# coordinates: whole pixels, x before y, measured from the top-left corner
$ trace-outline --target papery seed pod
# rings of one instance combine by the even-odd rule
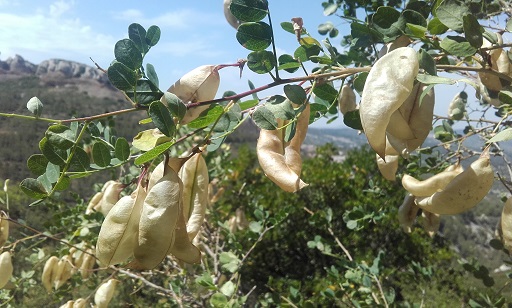
[[[448,116],[453,120],[460,120],[464,117],[465,109],[467,101],[467,93],[463,91],[459,92],[461,93],[457,93],[450,103],[448,110]]]
[[[396,39],[392,42],[386,44],[380,49],[378,54],[378,58],[381,58],[386,54],[398,48],[407,46],[411,43],[411,39],[407,36],[406,35],[402,35]]]
[[[496,46],[494,46],[491,42],[484,38],[482,48],[488,48],[492,47],[488,52],[488,59],[482,59],[491,65],[488,68],[501,73],[508,74],[510,73],[509,66],[505,66],[504,57],[501,61],[502,64],[498,65],[499,58],[503,56],[507,57],[506,52],[501,48],[494,48],[494,47],[499,46],[503,45],[503,39],[500,33],[496,33],[497,39]],[[497,75],[482,71],[477,73],[480,80],[489,90],[499,92],[503,87],[501,80]],[[481,67],[479,64],[477,67]]]
[[[398,210],[398,219],[401,226],[403,230],[407,233],[411,233],[413,224],[416,219],[419,208],[415,203],[415,198],[412,194],[407,194],[404,199],[402,204]]]
[[[97,192],[91,199],[89,203],[88,204],[85,214],[89,215],[96,211],[95,208],[100,202],[103,196],[103,192]]]
[[[390,121],[391,116],[404,102],[409,96],[412,90],[415,78],[419,70],[419,62],[415,50],[409,47],[402,47],[394,50],[384,56],[377,61],[372,68],[367,78],[363,92],[360,107],[361,122],[370,146],[375,150],[380,157],[385,158],[386,138],[386,130]]]
[[[61,308],[72,308],[74,307],[74,303],[76,303],[72,300],[70,300],[68,301],[64,304],[59,307]]]
[[[82,298],[78,298],[80,299],[75,300],[73,306],[73,308],[83,308],[87,307],[87,300],[86,300]]]
[[[461,166],[459,162],[455,165],[450,166],[441,172],[426,179],[421,181],[416,179],[410,175],[404,174],[402,178],[402,184],[404,188],[410,193],[417,197],[425,197],[430,196],[439,191],[444,190],[447,185],[458,175],[463,172],[462,164]]]
[[[173,245],[167,254],[171,254],[181,261],[192,264],[196,263],[197,264],[201,262],[201,253],[197,247],[192,244],[189,238],[185,221],[183,213],[183,206],[184,205],[180,204],[180,210],[176,227],[174,232],[175,238]]]
[[[245,212],[243,208],[244,207],[238,207],[235,213],[236,223],[236,225],[238,230],[243,230],[247,228],[249,224],[249,223],[246,218]]]
[[[59,289],[66,282],[71,278],[73,266],[72,265],[72,261],[69,255],[64,255],[58,262],[56,268],[56,273],[54,282],[54,286],[55,290]]]
[[[345,84],[342,88],[340,94],[338,98],[338,104],[339,110],[344,116],[348,111],[353,111],[357,109],[356,98],[356,96],[352,88],[347,84]]]
[[[4,212],[0,212],[0,247],[1,247],[7,242],[9,234],[9,222],[7,214]]]
[[[499,99],[499,92],[491,91],[485,87],[482,83],[480,79],[478,79],[479,84],[478,85],[478,89],[480,96],[481,99],[483,103],[492,105],[496,107],[500,107],[501,106],[501,102]]]
[[[94,299],[96,306],[96,308],[107,308],[110,302],[114,295],[115,291],[115,289],[119,281],[114,279],[109,279],[108,281],[103,283],[97,290],[95,294]]]
[[[12,261],[11,253],[8,251],[6,251],[1,254],[0,255],[0,289],[2,289],[8,282],[12,276],[13,272],[13,268]]]
[[[166,91],[174,94],[186,104],[207,101],[214,99],[220,84],[220,77],[218,71],[218,67],[214,65],[203,65],[187,73],[183,76]],[[186,124],[198,117],[203,111],[209,108],[209,104],[188,109],[180,124]],[[165,104],[165,98],[162,97],[161,101]]]
[[[487,195],[491,188],[494,180],[493,170],[490,161],[490,157],[487,148],[478,159],[471,164],[468,168],[454,178],[442,191],[434,193],[431,197],[416,198],[416,204],[426,211],[442,215],[451,215],[461,213],[471,209],[475,206]]]
[[[164,172],[164,176],[159,180],[155,184],[148,193],[143,203],[141,217],[139,222],[138,239],[134,252],[135,259],[128,266],[135,269],[152,269],[161,263],[174,243],[176,223],[179,215],[179,207],[182,200],[182,196],[183,186],[177,173],[172,168],[167,166]]]
[[[96,259],[94,256],[94,252],[92,249],[88,249],[86,253],[82,253],[83,257],[83,261],[80,267],[80,272],[81,276],[83,279],[87,279],[91,274],[95,264],[96,264]]]
[[[190,240],[193,240],[199,231],[204,219],[208,202],[208,182],[209,184],[208,169],[206,163],[202,155],[199,153],[196,154],[185,163],[180,170],[179,178],[181,178],[183,185],[183,212],[187,226],[188,235]]]
[[[146,190],[139,184],[134,192],[129,196],[122,197],[114,206],[108,214],[102,224],[96,246],[96,255],[101,265],[106,266],[123,262],[127,260],[133,253],[138,237],[138,229],[142,205],[146,196]]]
[[[52,256],[47,260],[43,269],[41,280],[43,285],[47,291],[48,293],[52,292],[54,282],[55,282],[58,270],[58,266],[59,260],[56,256]]]
[[[224,10],[224,15],[227,21],[234,29],[238,29],[239,24],[240,26],[240,21],[231,13],[230,8],[230,7],[232,0],[224,0],[223,4]]]
[[[378,168],[382,176],[386,179],[390,181],[395,181],[396,179],[396,173],[398,169],[398,160],[399,156],[397,155],[387,155],[385,156],[385,160],[376,154],[376,159]]]
[[[291,141],[287,145],[284,141],[284,129],[269,130],[261,129],[257,144],[257,153],[259,162],[266,176],[275,183],[282,189],[288,192],[295,192],[307,186],[300,178],[300,174],[302,166],[302,160],[300,156],[300,147],[306,135],[309,122],[309,103],[297,120],[296,131]],[[283,121],[277,121],[280,122],[279,127],[283,127]]]
[[[428,233],[430,237],[433,237],[440,227],[440,223],[441,219],[440,220],[440,215],[433,213],[428,212],[426,211],[422,211],[422,215],[421,223],[426,232]]]
[[[509,197],[506,202],[503,208],[499,224],[500,238],[505,248],[510,252],[512,252],[512,197]]]

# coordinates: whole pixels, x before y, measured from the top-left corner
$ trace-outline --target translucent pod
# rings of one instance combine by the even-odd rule
[[[68,255],[64,255],[58,262],[56,268],[56,272],[55,276],[54,285],[55,290],[59,289],[66,282],[71,278],[73,268],[72,261],[71,257]]]
[[[507,58],[506,52],[501,48],[494,48],[487,51],[488,55],[489,70],[490,69],[509,75],[509,66],[505,65],[504,58],[502,58],[499,65],[498,62],[503,55]],[[481,81],[489,90],[499,92],[503,87],[501,80],[497,75],[491,73],[485,72],[478,72],[478,76]],[[495,33],[497,37],[497,41],[496,46],[484,37],[482,48],[487,48],[499,46],[503,45],[503,39],[500,33]],[[480,64],[476,66],[481,67]]]
[[[95,264],[96,264],[96,259],[94,255],[94,251],[92,249],[88,249],[86,253],[82,253],[83,257],[83,261],[81,265],[79,270],[82,278],[87,279],[91,274]]]
[[[403,203],[401,205],[398,210],[398,219],[401,226],[404,231],[408,233],[412,232],[412,226],[416,218],[419,208],[415,203],[415,198],[412,194],[407,194],[404,199]]]
[[[59,258],[55,256],[51,256],[46,262],[44,266],[41,279],[42,283],[45,288],[49,293],[52,291],[53,285],[57,277]]]
[[[169,249],[168,254],[171,254],[181,261],[192,264],[201,262],[201,252],[197,247],[193,245],[188,235],[185,220],[183,213],[183,205],[181,202],[179,209],[180,209],[177,223],[175,231],[175,240],[173,246]]]
[[[187,225],[187,230],[190,240],[193,240],[199,231],[203,223],[208,203],[208,182],[209,184],[208,169],[206,163],[202,154],[196,154],[185,163],[180,170],[179,175],[183,183],[183,201],[184,207],[183,212]]]
[[[382,176],[386,179],[390,181],[395,181],[396,179],[396,173],[398,169],[398,162],[399,156],[397,155],[387,155],[385,156],[385,160],[376,154],[376,159],[378,168]]]
[[[137,242],[139,221],[143,203],[147,193],[143,187],[139,184],[134,192],[129,196],[122,197],[114,206],[108,214],[102,224],[96,246],[96,255],[101,265],[106,266],[124,262],[133,255],[133,251]]]
[[[183,76],[166,91],[174,94],[186,104],[207,101],[214,99],[220,84],[220,77],[217,66],[213,65],[204,65],[194,69]],[[182,124],[186,124],[198,117],[203,111],[209,108],[209,105],[205,105],[192,108],[188,108],[186,114],[180,122]],[[166,105],[165,97],[161,97],[161,101]]]
[[[338,98],[338,104],[339,110],[344,116],[348,111],[353,111],[357,109],[356,98],[356,96],[352,88],[347,84],[344,84],[341,90],[341,93]]]
[[[409,96],[412,90],[415,78],[419,70],[419,62],[415,50],[409,47],[402,47],[394,50],[388,53],[377,61],[372,68],[367,78],[363,92],[360,107],[361,122],[368,141],[370,145],[380,157],[384,158],[386,145],[386,131],[392,115],[404,102]]]
[[[411,42],[410,38],[406,35],[402,35],[396,39],[392,42],[386,44],[379,50],[378,57],[379,58],[383,57],[386,54],[398,48],[408,46]]]
[[[406,174],[403,175],[402,180],[402,184],[405,190],[417,197],[427,197],[432,195],[437,192],[444,190],[447,185],[458,175],[464,171],[462,167],[458,162],[456,165],[450,166],[441,172],[428,178],[424,180],[418,180],[411,176]]]
[[[425,211],[422,211],[421,223],[426,232],[428,233],[430,237],[433,237],[438,231],[440,227],[441,217],[439,214],[437,214]]]
[[[94,299],[96,306],[94,307],[99,308],[107,308],[110,302],[114,295],[115,291],[115,289],[119,281],[114,279],[109,279],[109,280],[98,287],[98,288],[95,294]]]
[[[510,252],[512,252],[512,197],[509,197],[504,206],[502,212],[499,224],[500,233],[500,237],[503,244],[506,249]]]
[[[7,242],[9,235],[9,222],[7,214],[4,212],[0,212],[0,247],[1,247]]]
[[[462,92],[456,94],[450,103],[448,109],[448,115],[450,119],[457,120],[461,120],[464,116],[466,109],[467,97],[467,93],[463,91],[460,91]]]
[[[12,259],[11,253],[8,251],[6,251],[1,254],[0,255],[0,289],[2,289],[8,282],[12,276],[13,272],[13,268]]]
[[[419,198],[416,199],[416,204],[426,211],[442,215],[449,215],[458,214],[469,210],[476,206],[488,193],[492,186],[494,179],[493,170],[490,161],[490,157],[487,149],[484,153],[465,170],[454,178],[442,191],[435,193],[429,197]]]

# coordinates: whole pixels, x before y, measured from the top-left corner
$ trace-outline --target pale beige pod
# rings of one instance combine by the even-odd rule
[[[512,197],[509,197],[506,202],[503,208],[502,213],[499,224],[499,230],[501,230],[500,237],[505,248],[510,252],[512,252]]]
[[[376,154],[376,159],[378,168],[382,176],[387,180],[391,181],[395,181],[396,179],[396,173],[398,169],[398,162],[399,156],[397,155],[387,155],[385,156],[385,160]]]
[[[219,67],[214,65],[203,65],[187,73],[183,76],[170,87],[167,92],[173,93],[186,104],[207,101],[214,99],[220,84],[220,76],[218,71]],[[198,117],[203,111],[209,108],[209,105],[205,105],[192,108],[188,108],[186,114],[180,122],[182,124],[186,124]],[[165,105],[165,97],[163,96],[161,100]]]
[[[196,263],[197,264],[201,262],[201,252],[197,247],[193,245],[189,238],[187,231],[187,227],[185,221],[183,213],[183,204],[181,203],[179,208],[180,208],[178,219],[174,233],[175,239],[172,247],[168,252],[168,254],[171,254],[181,261],[192,264]]]
[[[152,269],[162,262],[166,255],[168,250],[172,247],[175,237],[175,229],[179,214],[179,207],[181,202],[183,186],[177,173],[172,168],[167,166],[164,171],[164,176],[159,180],[155,184],[148,193],[143,203],[142,210],[139,223],[137,244],[134,250],[134,259],[128,266],[135,269]]]
[[[102,198],[99,204],[95,208],[95,210],[101,212],[105,217],[115,204],[120,198],[120,192],[124,189],[125,185],[117,181],[108,181],[112,182],[105,190],[103,194]]]
[[[224,0],[223,4],[224,10],[224,15],[227,21],[234,29],[238,29],[239,24],[240,26],[240,21],[231,13],[230,8],[230,7],[232,0]]]
[[[83,258],[83,262],[81,263],[79,271],[80,271],[81,276],[83,279],[87,279],[91,274],[95,264],[96,264],[96,259],[94,255],[94,251],[92,249],[88,249],[86,253],[82,253]]]
[[[56,268],[56,273],[54,282],[54,286],[55,290],[59,289],[66,282],[71,278],[73,269],[72,260],[70,256],[68,255],[64,255],[58,262]]]
[[[94,299],[96,306],[96,308],[107,308],[114,295],[115,291],[115,289],[119,281],[115,279],[110,279],[99,286],[95,294]]]
[[[285,161],[286,165],[296,174],[300,176],[302,168],[301,147],[306,137],[309,126],[310,110],[310,106],[308,102],[304,109],[297,119],[294,137],[287,143],[285,143],[284,151]],[[284,140],[284,134],[283,137]]]
[[[503,87],[501,83],[500,78],[496,75],[486,72],[478,72],[479,78],[486,88],[493,91],[499,92]],[[495,48],[488,51],[490,65],[489,69],[491,69],[505,74],[509,73],[505,71],[501,71],[499,66],[498,61],[503,54],[504,49],[500,48]],[[490,42],[484,38],[482,48],[496,47]],[[496,33],[497,38],[497,42],[496,46],[499,46],[503,44],[503,39],[500,33]],[[501,69],[506,71],[507,67],[502,64]],[[476,67],[481,67],[478,63]]]
[[[72,308],[74,307],[74,303],[76,303],[72,300],[67,301],[65,304],[64,304],[59,307],[60,308]]]
[[[463,172],[463,167],[458,163],[450,166],[441,172],[428,178],[424,180],[418,180],[408,174],[404,174],[402,178],[402,184],[405,190],[417,197],[426,197],[430,196],[439,191],[444,190],[447,185],[458,175]]]
[[[101,227],[96,246],[96,256],[102,266],[106,266],[120,263],[125,261],[132,256],[138,237],[138,229],[142,205],[146,196],[146,190],[139,184],[134,192],[129,196],[122,197],[114,206],[105,218]]]
[[[208,184],[209,182],[208,169],[202,153],[196,154],[185,163],[180,170],[179,177],[181,178],[183,185],[183,201],[184,207],[183,212],[187,226],[188,235],[190,240],[194,239],[199,231],[203,223],[208,203]]]
[[[95,208],[100,202],[103,196],[103,192],[97,192],[91,199],[86,209],[85,214],[89,215],[96,211]]]
[[[412,194],[407,194],[404,199],[403,203],[401,205],[398,210],[398,217],[399,223],[404,231],[411,234],[413,224],[416,219],[417,214],[420,209],[415,203],[415,198]]]
[[[2,211],[1,213],[0,211],[0,247],[2,247],[7,241],[9,234],[9,222],[8,217],[6,213]]]
[[[487,195],[491,188],[494,180],[493,170],[490,161],[490,157],[487,149],[482,155],[465,170],[454,178],[442,191],[434,193],[431,197],[416,198],[416,204],[420,206],[423,210],[441,215],[451,215],[461,213],[471,209],[475,206]]]
[[[428,233],[430,237],[433,237],[438,231],[440,227],[441,218],[439,214],[437,214],[425,211],[422,211],[421,223],[426,232]]]
[[[13,267],[11,253],[8,251],[6,251],[1,254],[0,255],[0,289],[2,289],[8,282],[12,276],[13,272]]]
[[[378,57],[379,58],[383,57],[386,54],[398,48],[408,46],[411,42],[410,38],[406,35],[402,35],[396,39],[392,42],[386,44],[379,50]]]
[[[347,84],[345,84],[342,88],[340,94],[338,98],[338,103],[339,111],[344,115],[348,112],[353,111],[357,109],[356,98],[356,96],[352,88]]]
[[[41,280],[43,285],[47,291],[48,293],[52,292],[54,282],[55,282],[58,269],[59,258],[55,257],[57,256],[52,256],[47,260],[43,269]]]
[[[415,78],[419,70],[419,62],[415,50],[409,47],[404,47],[395,49],[376,61],[367,78],[363,92],[360,107],[361,122],[370,146],[375,150],[380,157],[384,158],[386,145],[386,130],[390,121],[391,116],[404,102],[409,96],[412,90]]]
[[[75,300],[73,306],[73,308],[83,308],[87,307],[87,300],[86,300],[82,298],[78,298],[80,299]]]

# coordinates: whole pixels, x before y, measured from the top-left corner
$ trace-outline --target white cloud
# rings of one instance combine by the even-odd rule
[[[224,17],[219,13],[217,14],[212,14],[190,9],[183,9],[170,12],[166,12],[154,17],[147,17],[139,10],[133,9],[129,9],[121,12],[114,12],[113,17],[120,20],[128,21],[148,25],[157,25],[162,28],[170,28],[177,29],[194,28],[200,25],[219,25],[225,23]]]
[[[74,1],[70,1],[60,0],[55,2],[50,5],[50,16],[55,17],[59,17],[63,14],[70,10],[74,4]]]

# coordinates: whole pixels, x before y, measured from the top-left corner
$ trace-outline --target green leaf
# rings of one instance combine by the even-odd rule
[[[227,132],[232,130],[237,126],[240,121],[242,117],[240,108],[238,105],[234,105],[229,111],[223,114],[213,129],[214,132],[220,132],[222,133]]]
[[[506,86],[499,92],[498,97],[501,102],[508,105],[512,105],[512,86]]]
[[[347,112],[344,116],[343,119],[344,124],[351,128],[362,131],[363,129],[361,122],[360,116],[359,109]]]
[[[115,157],[120,160],[122,161],[126,161],[130,156],[130,146],[128,142],[125,138],[121,137],[116,140],[115,147]]]
[[[319,34],[323,35],[327,35],[331,30],[335,28],[332,22],[328,21],[325,23],[323,23],[319,25],[317,30]]]
[[[401,15],[405,20],[406,23],[413,24],[413,25],[425,28],[427,27],[427,22],[424,16],[419,12],[413,10],[407,9],[403,11],[402,11]]]
[[[220,292],[226,296],[229,297],[231,297],[234,293],[236,289],[236,285],[231,281],[226,281],[228,282],[224,283],[220,289]]]
[[[40,154],[33,154],[28,158],[27,162],[27,166],[31,172],[35,174],[35,175],[39,175],[44,174],[46,170],[46,166],[49,162],[47,158],[44,155]]]
[[[313,89],[313,93],[318,97],[329,102],[333,102],[337,97],[338,96],[338,92],[334,87],[327,83],[323,83],[325,84],[315,85]]]
[[[223,308],[228,307],[228,300],[226,296],[224,294],[220,293],[215,293],[210,297],[209,302],[212,308]]]
[[[405,32],[408,34],[408,35],[422,39],[425,39],[425,34],[428,28],[421,26],[416,25],[408,23],[406,24],[407,28]]]
[[[66,176],[61,177],[59,180],[55,185],[54,189],[59,191],[63,191],[68,189],[71,183],[71,181],[70,177]]]
[[[149,47],[146,41],[146,30],[141,25],[136,23],[133,23],[129,25],[128,29],[129,39],[133,41],[138,49],[140,53],[145,54],[149,49]]]
[[[35,117],[39,117],[40,116],[42,112],[43,106],[42,102],[36,97],[32,97],[27,103],[27,108]]]
[[[175,124],[172,118],[172,115],[170,111],[161,101],[156,101],[150,104],[149,110],[149,114],[153,121],[156,127],[165,135],[169,137],[173,137],[175,133],[176,129]]]
[[[152,64],[147,63],[146,66],[146,74],[149,80],[150,81],[152,82],[154,86],[159,87],[159,81],[158,76],[154,67]]]
[[[51,184],[55,183],[58,181],[60,174],[60,167],[57,165],[50,163],[48,163],[45,171],[46,177]]]
[[[105,167],[109,165],[111,161],[111,156],[109,147],[104,144],[105,143],[99,142],[97,142],[93,145],[92,156],[95,164],[99,166],[100,167]]]
[[[262,106],[258,108],[252,113],[252,118],[256,125],[261,128],[264,129],[269,130],[273,130],[277,129],[278,124],[273,113],[270,110],[263,106]]]
[[[256,22],[261,20],[267,16],[268,12],[268,0],[232,0],[229,8],[232,14],[239,20],[243,22]]]
[[[39,143],[39,147],[42,153],[48,160],[50,162],[54,164],[59,165],[61,166],[65,164],[68,156],[66,150],[60,149],[54,146],[50,143],[48,141],[46,137],[44,137]]]
[[[290,140],[294,137],[296,130],[296,121],[293,121],[291,124],[286,126],[284,140],[286,142],[292,141]]]
[[[204,112],[197,118],[187,124],[188,127],[193,128],[200,128],[205,127],[215,122],[217,118],[218,118],[224,113],[224,109],[222,106],[216,105],[218,106],[211,107]]]
[[[376,13],[372,17],[372,25],[378,32],[382,34],[386,37],[390,39],[394,39],[402,35],[405,28],[405,20],[398,11],[391,7],[386,6],[382,6],[377,9]]]
[[[66,125],[57,124],[49,127],[45,133],[47,140],[51,145],[56,147],[60,149],[66,150],[72,147],[75,143],[75,137],[73,133]]]
[[[471,14],[469,7],[463,2],[458,0],[445,0],[436,8],[436,17],[445,25],[449,28],[457,32],[462,33],[463,31],[463,16]]]
[[[361,95],[363,91],[366,81],[367,77],[369,73],[367,72],[363,72],[359,74],[358,74],[354,80],[354,89]]]
[[[512,18],[509,18],[507,21],[505,28],[507,30],[505,31],[512,32]]]
[[[240,109],[243,111],[249,109],[258,105],[259,104],[259,100],[257,99],[251,99],[253,100],[244,101],[239,103]]]
[[[90,167],[90,159],[88,154],[80,147],[75,147],[73,156],[71,159],[69,170],[72,171],[78,172],[82,172],[88,170]]]
[[[339,6],[339,4],[337,3],[328,3],[324,8],[323,14],[326,16],[329,16],[335,13],[337,10]]]
[[[149,80],[140,79],[136,81],[136,86],[135,91],[132,89],[125,91],[128,96],[135,102],[141,105],[146,106],[150,104],[154,101],[159,100],[163,94],[155,84]]]
[[[464,57],[472,56],[476,53],[477,49],[470,44],[465,38],[457,36],[447,36],[440,42],[440,47],[449,53],[455,56]]]
[[[483,38],[482,34],[484,33],[484,29],[479,23],[476,17],[471,14],[463,16],[463,27],[466,40],[475,48],[480,48],[483,43]]]
[[[37,180],[32,178],[28,178],[21,181],[20,185],[20,189],[27,195],[33,198],[40,199],[44,198],[48,196],[48,194],[43,185]]]
[[[137,83],[137,75],[135,71],[127,66],[120,62],[115,61],[113,64],[111,64],[107,70],[107,74],[110,81],[115,87],[121,90],[128,90],[134,88]]]
[[[207,151],[210,152],[216,151],[222,145],[226,139],[227,135],[226,137],[224,133],[214,133],[211,139],[210,138],[210,142],[207,147]],[[224,135],[223,137],[219,137],[222,135]]]
[[[273,52],[262,50],[264,51],[259,51],[251,52],[247,57],[247,64],[249,68],[254,72],[260,74],[264,74],[270,72],[276,65],[276,61]]]
[[[305,91],[301,86],[297,85],[285,85],[284,88],[284,92],[287,98],[293,103],[300,106],[301,105],[305,103],[307,99],[307,95]]]
[[[275,118],[279,118],[285,120],[292,120],[295,116],[295,112],[289,100],[284,97],[280,95],[271,96],[268,100],[268,103],[264,106],[271,112]]]
[[[279,66],[278,69],[280,70],[284,70],[290,73],[293,73],[297,71],[300,67],[300,63],[290,55],[286,54],[282,54],[278,59]]]
[[[161,34],[161,31],[159,27],[154,25],[153,25],[147,30],[146,35],[146,42],[150,47],[155,46],[158,42],[160,38]]]
[[[305,62],[309,61],[311,57],[318,56],[321,50],[321,49],[318,45],[314,44],[308,44],[310,45],[305,44],[307,45],[302,45],[297,48],[294,53],[294,58],[301,62]]]
[[[418,74],[416,78],[419,82],[426,84],[454,84],[458,81],[456,80],[444,77],[435,76],[423,74]]]
[[[119,41],[115,44],[114,51],[115,56],[116,60],[122,63],[132,70],[138,70],[142,65],[143,58],[140,51],[134,41],[128,39],[124,39]]]
[[[512,128],[508,128],[498,133],[493,137],[489,140],[486,142],[489,143],[499,142],[512,140]]]
[[[148,151],[137,158],[134,161],[136,165],[140,165],[152,160],[156,158],[163,153],[169,149],[174,143],[175,142],[171,140],[171,141],[166,142],[159,145]]]
[[[181,120],[185,115],[187,111],[187,107],[186,106],[181,99],[174,94],[169,92],[165,92],[164,95],[165,102],[166,102],[169,109],[174,116]]]
[[[289,22],[281,22],[280,25],[283,30],[287,32],[295,35],[295,31],[293,27],[293,23]],[[301,30],[301,34],[306,34],[306,32],[304,28]]]
[[[429,32],[433,35],[437,35],[442,34],[449,30],[449,28],[445,25],[436,17],[435,17],[429,21],[427,28]]]
[[[236,37],[239,43],[244,47],[250,50],[254,51],[258,51],[265,50],[271,44],[272,40],[272,31],[269,25],[263,22],[246,22],[248,23],[243,23],[238,27]]]
[[[422,49],[420,49],[419,56],[419,60],[420,68],[424,69],[426,73],[433,76],[437,76],[437,70],[435,62],[433,58],[426,50]]]

